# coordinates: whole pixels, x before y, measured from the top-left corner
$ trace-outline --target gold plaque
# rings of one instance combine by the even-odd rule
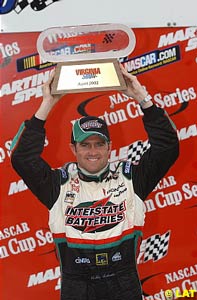
[[[115,59],[98,59],[100,60],[77,61],[58,63],[56,69],[54,80],[52,86],[52,94],[80,93],[83,92],[106,91],[109,90],[126,90],[126,84],[119,66],[119,62]]]

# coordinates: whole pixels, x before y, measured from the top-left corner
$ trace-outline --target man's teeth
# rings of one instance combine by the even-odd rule
[[[88,158],[88,160],[93,161],[97,161],[99,159],[95,158]]]

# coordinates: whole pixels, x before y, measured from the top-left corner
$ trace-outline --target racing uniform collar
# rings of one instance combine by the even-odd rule
[[[91,181],[98,182],[102,182],[107,176],[109,172],[109,162],[105,168],[104,168],[99,172],[95,174],[92,174],[88,172],[82,168],[81,169],[78,165],[78,170],[79,178],[84,181],[91,182]]]

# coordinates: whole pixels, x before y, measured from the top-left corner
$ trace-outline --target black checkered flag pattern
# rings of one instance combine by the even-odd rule
[[[143,142],[142,140],[139,140],[129,145],[128,154],[128,160],[129,160],[133,163],[137,163],[141,158],[144,153],[150,148],[150,144],[148,140],[147,140]]]
[[[162,235],[157,234],[147,239],[146,244],[146,249],[144,255],[144,262],[146,262],[152,259],[153,261],[157,261],[166,255],[168,251],[169,242],[170,238],[170,231],[169,231]]]
[[[103,43],[108,43],[106,44],[111,43],[112,43],[113,40],[115,36],[115,33],[112,34],[108,33],[110,34],[105,34],[105,36],[103,40]]]
[[[48,6],[52,4],[57,1],[61,1],[59,0],[18,0],[15,9],[14,9],[17,14],[21,13],[25,8],[26,7],[30,5],[31,8],[35,11],[40,11],[44,9]]]

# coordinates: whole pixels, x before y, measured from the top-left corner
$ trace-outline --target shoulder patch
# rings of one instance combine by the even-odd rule
[[[122,170],[123,174],[126,178],[131,179],[132,175],[132,165],[131,161],[127,161],[123,162],[122,166]]]
[[[66,164],[60,168],[59,167],[60,173],[60,177],[61,177],[60,179],[61,185],[65,184],[67,181],[69,177],[68,170],[69,163]]]
[[[77,163],[69,162],[63,165],[63,166],[59,168],[60,174],[60,178],[61,176],[60,181],[61,185],[65,184],[68,180],[70,175],[68,175],[74,171],[72,170],[76,170],[77,169],[76,164]]]

